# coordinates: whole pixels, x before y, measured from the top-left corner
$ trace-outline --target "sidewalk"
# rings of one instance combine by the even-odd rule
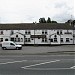
[[[73,54],[75,54],[75,45],[64,45],[60,46],[23,46],[22,50],[2,50],[0,46],[0,55],[13,55],[11,54],[16,55],[20,55],[33,54],[61,54],[65,53],[63,54],[67,53],[68,55],[68,53]]]

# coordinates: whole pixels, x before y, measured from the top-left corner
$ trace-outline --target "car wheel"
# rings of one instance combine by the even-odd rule
[[[6,47],[1,48],[4,50],[6,50]]]
[[[19,50],[18,46],[16,49]]]

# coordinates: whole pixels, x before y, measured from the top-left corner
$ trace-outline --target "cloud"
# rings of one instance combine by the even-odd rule
[[[68,19],[70,15],[74,15],[74,3],[73,5],[74,1],[75,0],[60,0],[62,1],[58,0],[0,0],[0,16],[1,20],[0,21],[3,22],[30,22],[37,21],[38,23],[39,18],[44,17],[47,19],[47,17],[49,17],[56,20],[56,21],[61,22],[65,21],[64,19],[63,21],[63,17],[65,19],[66,17],[66,21]]]

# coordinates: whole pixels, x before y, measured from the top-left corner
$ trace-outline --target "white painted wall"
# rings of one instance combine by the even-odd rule
[[[24,36],[18,33],[16,33],[10,36],[11,38],[14,37],[15,39],[17,34],[19,38],[23,38],[23,41],[21,42],[22,41],[18,42],[14,42],[17,44],[24,44]]]

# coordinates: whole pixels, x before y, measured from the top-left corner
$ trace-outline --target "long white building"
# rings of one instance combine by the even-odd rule
[[[75,44],[75,27],[67,23],[35,23],[37,24],[33,23],[22,23],[20,24],[0,24],[0,43],[4,41],[9,41],[9,40],[13,41],[18,44],[27,45],[55,45],[70,44]]]

